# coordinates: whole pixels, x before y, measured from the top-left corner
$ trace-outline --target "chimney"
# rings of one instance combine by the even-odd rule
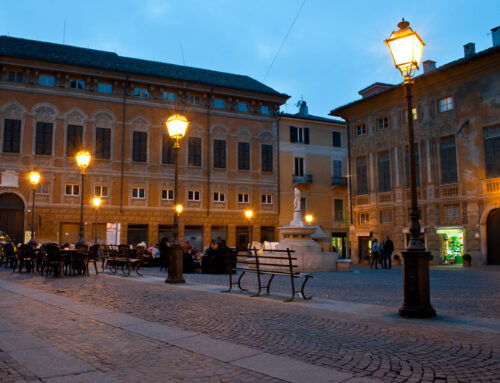
[[[299,115],[307,117],[308,115],[308,109],[307,105],[305,101],[302,101],[300,104],[299,111]]]
[[[428,73],[436,69],[436,62],[431,60],[427,60],[423,62],[423,68],[424,74]]]
[[[492,39],[493,43],[493,47],[497,47],[500,46],[500,26],[491,29]]]
[[[465,45],[464,46],[464,57],[467,58],[468,58],[474,55],[475,53],[475,44],[473,43],[469,43]]]

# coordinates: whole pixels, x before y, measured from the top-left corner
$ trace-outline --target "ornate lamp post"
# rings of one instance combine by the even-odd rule
[[[250,250],[252,242],[251,224],[251,220],[253,216],[253,211],[249,209],[246,209],[244,213],[246,218],[248,219],[248,247]]]
[[[98,223],[98,209],[100,206],[102,201],[100,197],[94,197],[92,201],[95,208],[95,234],[94,243],[97,244],[98,230],[97,231]]]
[[[178,235],[178,216],[182,210],[182,205],[178,204],[178,155],[180,148],[180,141],[185,135],[189,122],[184,116],[176,114],[168,118],[166,124],[169,135],[174,141],[175,168],[174,175],[174,205],[175,209],[173,221],[173,234],[172,253],[169,259],[168,275],[165,283],[186,283],[182,275],[183,271],[183,259],[182,248],[179,242]]]
[[[35,199],[36,189],[38,184],[40,180],[40,173],[36,171],[31,171],[29,174],[30,183],[32,184],[32,208],[31,235],[31,240],[35,240],[34,218],[35,216]]]
[[[79,167],[81,171],[81,200],[80,215],[79,238],[79,243],[84,243],[84,235],[83,212],[84,190],[84,180],[85,172],[90,162],[91,156],[88,151],[80,150],[76,155],[76,160]]]
[[[429,270],[428,258],[431,253],[425,250],[425,245],[419,237],[420,233],[419,214],[417,200],[416,172],[412,106],[412,86],[414,73],[418,70],[424,44],[420,36],[409,27],[409,23],[403,19],[398,25],[399,30],[393,32],[385,42],[389,48],[395,64],[403,76],[406,96],[407,108],[406,112],[408,124],[408,136],[410,179],[411,197],[410,220],[410,240],[406,251],[402,252],[404,260],[404,304],[399,310],[399,316],[413,318],[430,318],[435,317],[436,313],[430,303]]]

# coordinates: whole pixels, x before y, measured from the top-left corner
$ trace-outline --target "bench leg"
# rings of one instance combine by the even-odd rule
[[[241,280],[243,276],[244,276],[246,272],[244,270],[243,272],[239,277],[237,283],[237,284],[240,289],[240,291],[248,291],[248,289],[246,289],[242,288],[241,284]]]
[[[273,280],[275,276],[275,274],[272,274],[266,285],[266,295],[270,295],[270,287]]]
[[[301,286],[301,288],[300,292],[302,296],[305,300],[308,300],[312,298],[312,294],[308,297],[306,296],[304,292],[305,286],[309,279],[314,277],[311,275],[306,275],[304,280]]]
[[[139,274],[139,270],[141,266],[140,262],[135,268],[135,271],[137,275],[142,276],[143,276],[140,272]]]

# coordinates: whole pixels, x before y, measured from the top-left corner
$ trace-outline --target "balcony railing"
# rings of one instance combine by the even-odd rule
[[[393,193],[391,192],[387,192],[389,193],[382,193],[378,195],[378,202],[381,203],[391,203],[393,200]]]
[[[312,184],[313,182],[313,176],[310,174],[306,174],[302,176],[294,175],[293,176],[292,183],[295,184]]]
[[[425,200],[426,198],[426,192],[424,188],[418,188],[417,191],[417,199],[420,200]],[[411,190],[409,189],[407,190],[406,191],[406,197],[407,201],[411,201]]]
[[[368,205],[370,202],[369,196],[361,196],[356,198],[356,205]]]
[[[337,177],[333,176],[331,180],[331,186],[347,186],[347,177]]]
[[[452,184],[454,185],[448,185],[440,186],[439,189],[439,197],[443,199],[452,198],[461,195],[460,190],[460,185],[456,184]]]
[[[483,192],[486,193],[499,193],[500,191],[500,179],[496,178],[498,179],[483,180]]]

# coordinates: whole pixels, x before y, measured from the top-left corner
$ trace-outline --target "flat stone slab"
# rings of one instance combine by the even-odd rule
[[[272,355],[266,353],[238,360],[231,364],[252,370],[267,375],[293,383],[313,382],[316,383],[333,383],[346,381],[347,379],[352,378],[352,374],[346,373],[318,366],[311,365],[300,361],[285,357]]]
[[[177,339],[195,336],[197,333],[193,331],[188,331],[179,329],[166,325],[149,322],[143,323],[130,325],[122,327],[123,329],[160,341],[164,342],[168,342]]]
[[[100,371],[93,371],[95,372],[90,372],[78,374],[74,374],[63,376],[51,378],[45,380],[46,383],[120,383],[121,381],[104,373]]]
[[[76,314],[82,315],[88,317],[92,317],[95,315],[99,314],[112,313],[112,311],[102,307],[92,305],[79,302],[73,302],[72,304],[65,307],[63,308]]]
[[[0,317],[0,333],[4,332],[8,332],[19,331],[19,328],[8,321]],[[1,335],[0,336],[2,337],[5,335],[3,334]]]
[[[214,339],[204,335],[196,336],[174,340],[168,343],[203,355],[215,359],[225,362],[230,362],[262,353],[262,351],[248,347],[225,341]]]
[[[20,330],[16,331],[3,332],[0,336],[0,349],[7,352],[39,348],[45,348],[50,346],[48,343],[35,336],[31,335],[30,333]]]
[[[112,326],[117,327],[124,328],[122,327],[138,324],[145,324],[150,322],[131,316],[127,314],[116,312],[107,312],[109,313],[96,314],[91,316],[92,319],[96,320],[101,322]]]

